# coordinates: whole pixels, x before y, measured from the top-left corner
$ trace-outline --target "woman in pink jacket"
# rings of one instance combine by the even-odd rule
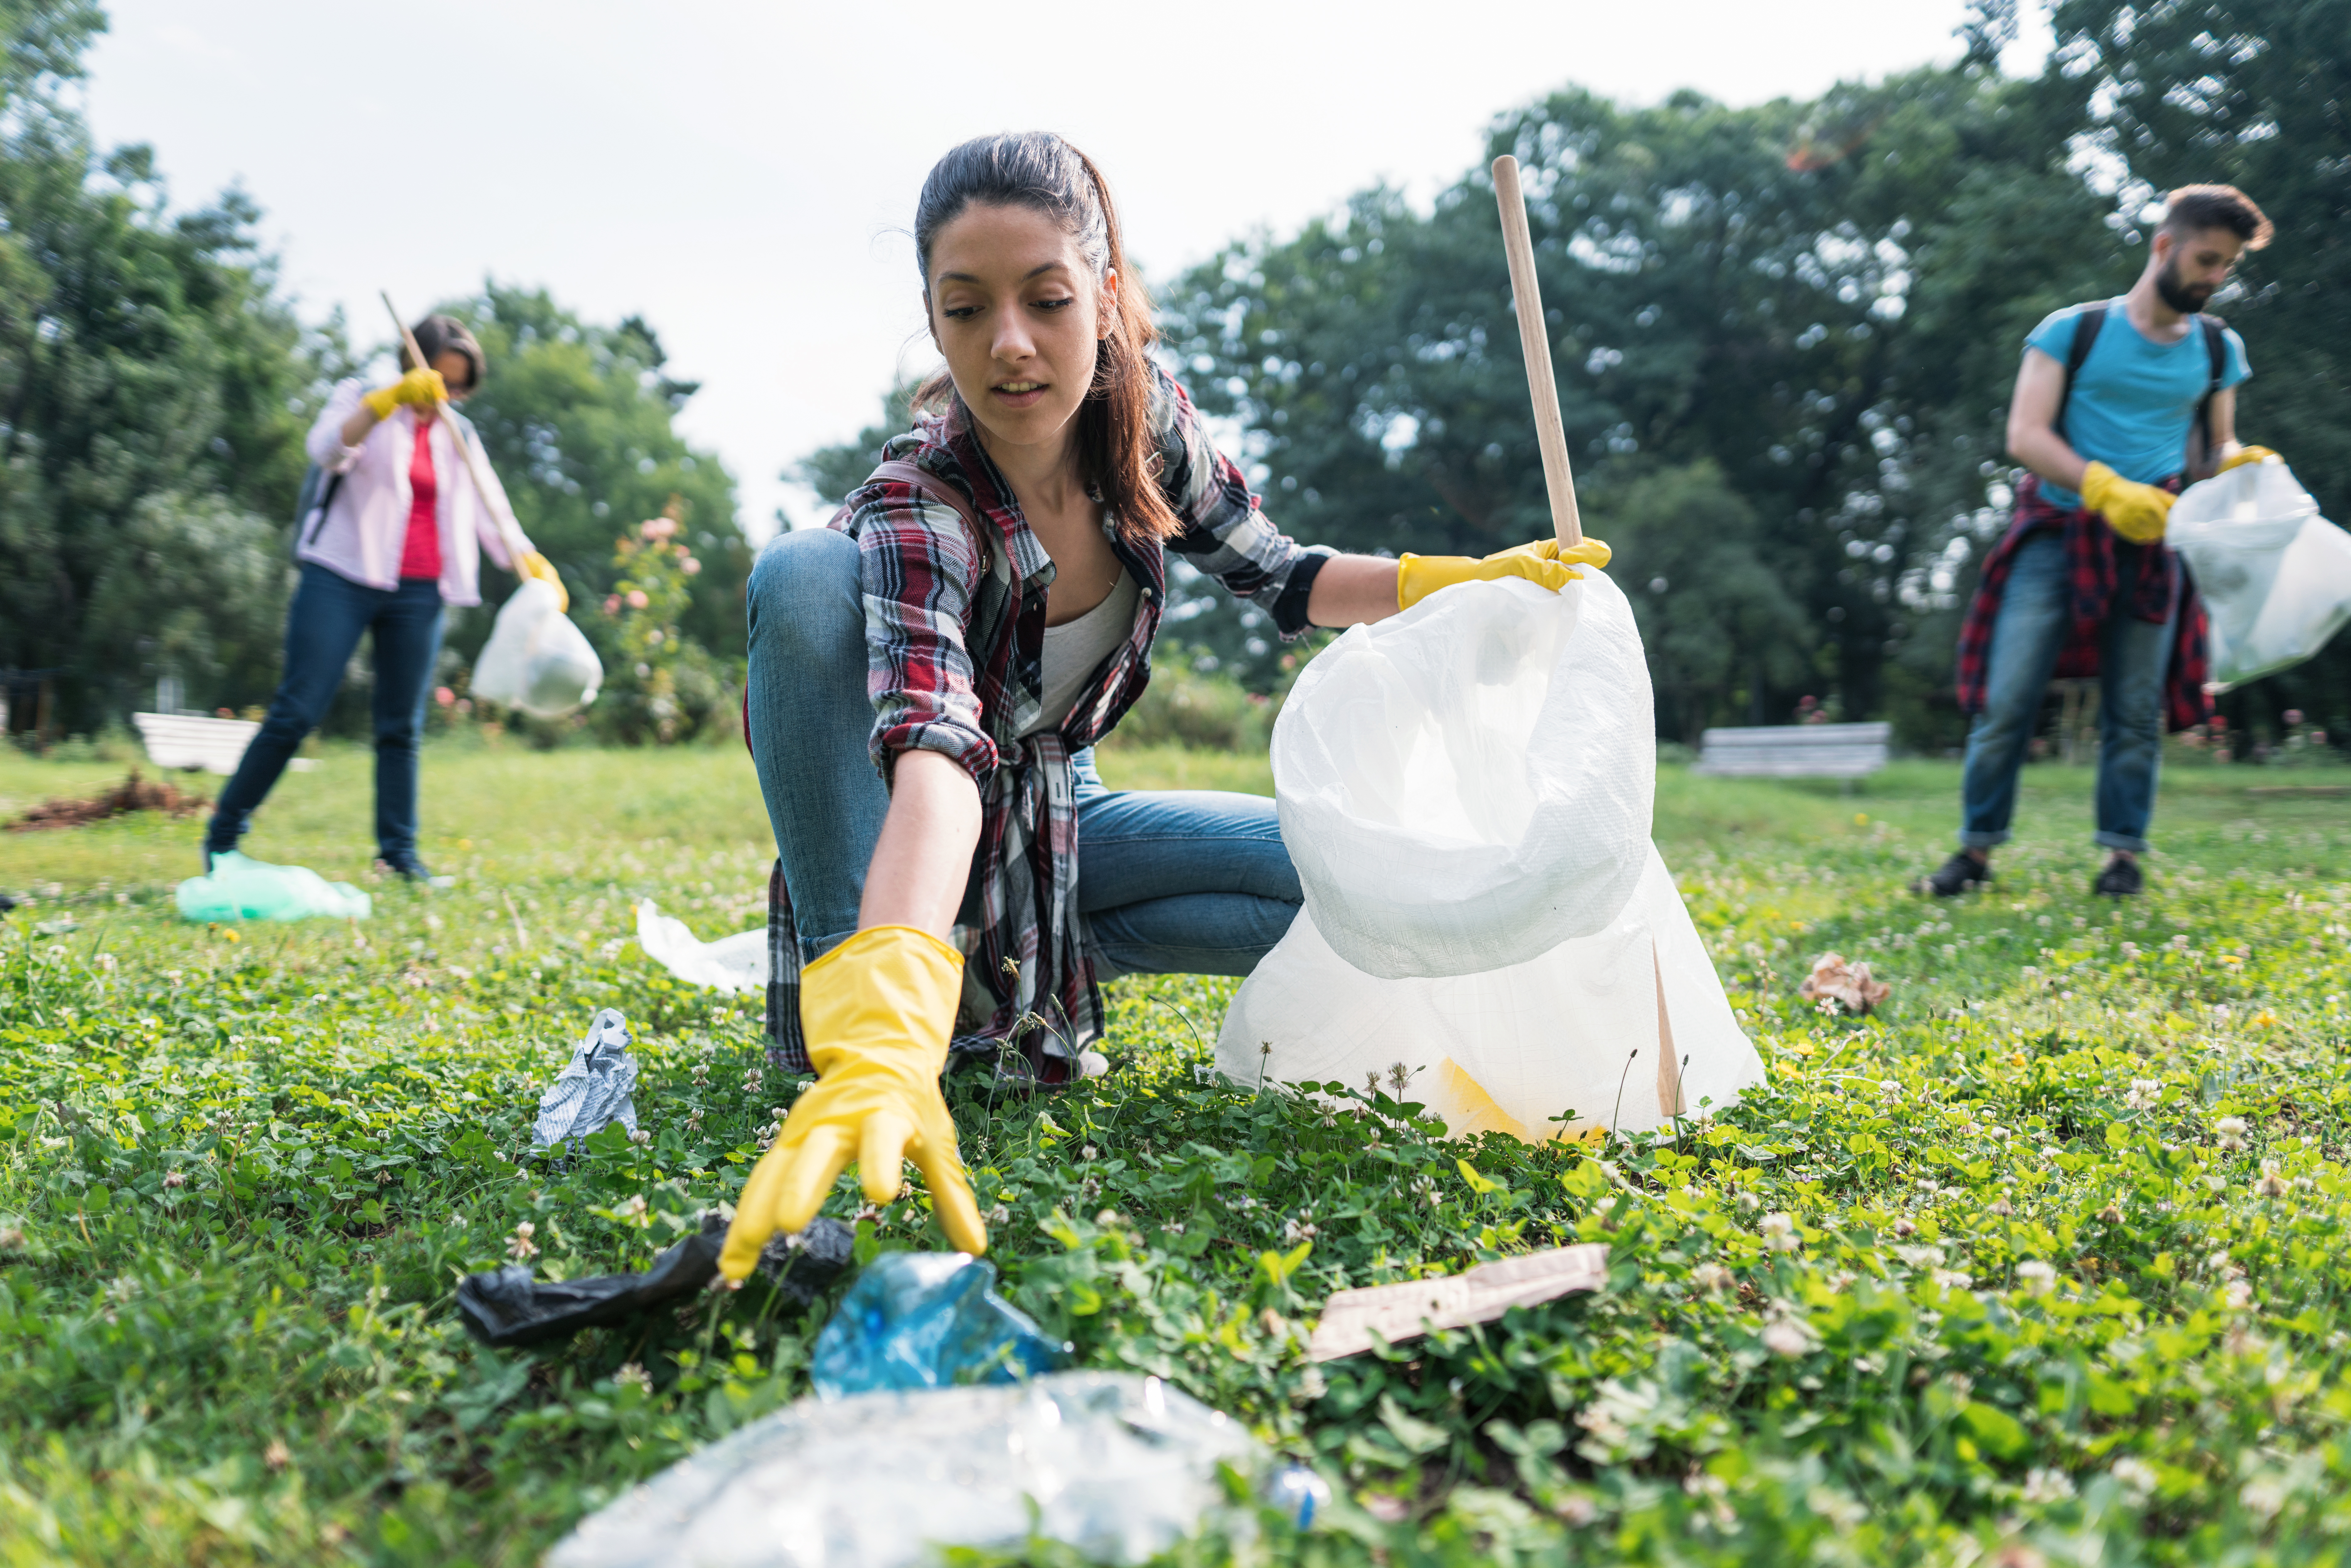
[[[323,716],[362,633],[372,632],[377,838],[381,867],[413,881],[430,875],[416,850],[419,748],[427,692],[442,640],[444,607],[479,604],[479,552],[485,546],[497,565],[563,588],[545,557],[528,548],[510,552],[500,519],[512,514],[468,426],[477,462],[469,464],[437,408],[464,400],[478,386],[486,365],[479,343],[462,323],[438,313],[415,325],[413,335],[427,364],[417,367],[403,348],[400,380],[370,392],[355,378],[338,384],[308,438],[308,454],[322,476],[317,502],[298,523],[300,580],[289,609],[284,674],[266,718],[222,794],[206,834],[205,862],[233,850],[298,746]],[[475,471],[487,476],[489,495],[475,487]]]

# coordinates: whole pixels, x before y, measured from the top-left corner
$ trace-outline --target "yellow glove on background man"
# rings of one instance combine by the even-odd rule
[[[1399,610],[1407,609],[1434,592],[1460,582],[1517,577],[1555,592],[1582,576],[1576,566],[1606,567],[1612,554],[1607,544],[1589,538],[1572,547],[1563,547],[1554,538],[1536,541],[1481,558],[1406,555],[1400,557],[1397,593]]]
[[[515,559],[515,570],[519,577],[544,581],[553,588],[559,596],[559,609],[568,610],[568,592],[559,574],[542,553],[533,550],[521,552]]]
[[[2271,449],[2257,445],[2244,446],[2220,463],[2214,473],[2224,473],[2241,465],[2272,459],[2279,456]]]
[[[805,1229],[852,1157],[859,1161],[864,1193],[872,1203],[889,1202],[900,1192],[903,1159],[912,1158],[925,1176],[940,1225],[953,1247],[977,1255],[985,1251],[987,1239],[957,1150],[955,1126],[938,1085],[961,993],[963,958],[940,939],[914,927],[884,925],[862,930],[801,971],[801,1019],[818,1080],[793,1106],[773,1147],[757,1164],[743,1191],[720,1258],[720,1270],[730,1281],[747,1278],[771,1235]]]
[[[427,369],[407,371],[397,382],[366,393],[361,400],[379,421],[388,418],[396,407],[402,405],[427,407],[447,401],[448,394],[444,380],[437,371]]]
[[[2094,461],[2086,465],[2080,492],[2086,507],[2101,514],[2116,534],[2135,544],[2148,544],[2163,538],[2169,511],[2177,497],[2158,486],[2125,479],[2108,465]]]

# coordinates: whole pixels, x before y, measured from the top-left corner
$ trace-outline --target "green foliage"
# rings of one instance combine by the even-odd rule
[[[1249,691],[1229,676],[1217,673],[1215,658],[1170,641],[1155,648],[1149,685],[1103,744],[1121,748],[1166,746],[1256,755],[1265,752],[1279,706],[1264,694]]]
[[[903,382],[885,396],[880,423],[866,427],[853,439],[818,449],[788,468],[783,476],[810,485],[827,507],[837,507],[849,493],[863,484],[879,462],[883,444],[912,428],[914,421],[911,404],[914,384]]]
[[[724,659],[740,659],[746,648],[742,593],[752,554],[737,524],[734,482],[716,455],[692,448],[674,427],[674,419],[698,386],[664,374],[666,357],[653,329],[634,316],[611,328],[586,323],[546,291],[486,283],[481,296],[438,306],[469,324],[482,341],[490,371],[464,411],[478,428],[525,531],[558,568],[576,599],[597,599],[611,591],[617,569],[611,551],[615,531],[681,505],[683,535],[705,565],[679,622],[686,634]],[[452,638],[470,658],[489,635],[486,613]]]
[[[2327,804],[2250,798],[2224,768],[2167,790],[2167,843],[2149,897],[2119,908],[2086,896],[2087,863],[2068,846],[2087,784],[2069,769],[2028,769],[2028,829],[1991,895],[1923,907],[1900,884],[1934,853],[1956,770],[1907,763],[1856,800],[1810,787],[1661,778],[1659,831],[1697,923],[1771,1070],[1744,1104],[1598,1152],[1443,1138],[1416,1106],[1411,1075],[1256,1095],[1202,1079],[1228,980],[1122,981],[1111,990],[1110,1076],[1043,1101],[956,1105],[1007,1290],[1091,1364],[1164,1375],[1324,1471],[1342,1494],[1323,1531],[1262,1542],[1266,1560],[1305,1563],[2323,1563],[2339,1538],[2346,1476],[2346,999],[2351,886],[2306,869],[2340,864],[2351,835]],[[432,754],[426,806],[475,836],[432,841],[457,888],[428,896],[388,886],[362,925],[233,932],[177,924],[149,851],[187,832],[131,821],[29,845],[25,864],[83,867],[9,921],[0,970],[0,1539],[42,1543],[30,1560],[524,1562],[630,1482],[805,1392],[809,1348],[830,1303],[804,1315],[758,1287],[524,1356],[486,1353],[463,1337],[449,1303],[455,1275],[524,1256],[546,1278],[643,1265],[695,1208],[737,1191],[762,1128],[796,1089],[763,1065],[753,1009],[674,982],[630,946],[630,899],[648,894],[714,936],[752,919],[768,854],[747,768],[712,754]],[[1331,1290],[1442,1274],[1564,1239],[1610,1247],[1607,1289],[1315,1368],[1301,1343]],[[645,1144],[604,1138],[569,1168],[523,1159],[531,1103],[597,1006],[634,1026]],[[1896,989],[1876,1018],[1826,1018],[1792,995],[1808,958],[1826,947],[1871,961]],[[319,775],[298,776],[270,831],[322,867],[366,818]],[[938,1245],[922,1192],[866,1214],[852,1177],[829,1201],[871,1248]],[[0,762],[0,793],[40,792],[62,769]]]
[[[740,682],[680,628],[704,563],[681,538],[679,518],[667,514],[647,520],[616,540],[611,567],[618,575],[598,611],[581,618],[594,633],[606,671],[606,683],[585,717],[595,735],[627,745],[666,744],[691,738],[716,740],[739,737]]]
[[[59,723],[85,731],[149,698],[158,674],[179,674],[195,703],[239,705],[266,699],[271,682],[258,669],[242,605],[222,625],[157,633],[145,612],[172,585],[138,589],[120,579],[142,556],[184,569],[196,544],[218,541],[235,556],[181,584],[186,604],[225,579],[282,606],[286,531],[303,466],[302,436],[320,383],[317,369],[340,362],[333,333],[306,338],[277,292],[273,263],[256,247],[256,204],[234,189],[204,209],[172,215],[147,148],[99,152],[66,89],[103,16],[92,5],[23,0],[0,11],[0,665],[61,668]]]

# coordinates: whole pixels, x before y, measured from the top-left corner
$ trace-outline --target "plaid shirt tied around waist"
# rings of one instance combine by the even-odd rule
[[[2067,561],[2069,626],[2054,673],[2056,678],[2086,678],[2098,674],[2103,632],[2120,589],[2117,538],[2101,515],[2083,507],[2061,507],[2043,498],[2037,476],[2028,475],[2019,486],[2011,526],[1986,559],[1960,634],[1956,693],[1961,712],[1979,715],[1986,706],[1993,635],[2010,573],[2022,543],[2045,529],[2061,530]],[[2175,732],[2210,721],[2208,619],[2190,576],[2170,548],[2158,544],[2141,548],[2141,566],[2122,612],[2158,625],[2172,616],[2175,595],[2179,605],[2164,693],[2168,727]],[[2177,494],[2183,477],[2175,475],[2161,486]]]
[[[1299,546],[1265,518],[1239,470],[1214,446],[1186,392],[1162,371],[1153,411],[1160,487],[1184,528],[1165,543],[1130,544],[1106,517],[1105,536],[1139,590],[1135,622],[1123,643],[1093,673],[1060,728],[1022,735],[1041,713],[1043,629],[1054,568],[959,404],[885,444],[883,461],[911,462],[970,499],[977,531],[952,507],[909,483],[877,478],[850,495],[831,525],[859,540],[867,623],[869,695],[876,711],[870,754],[886,779],[897,753],[925,748],[954,758],[978,785],[983,827],[953,941],[967,957],[955,1049],[992,1052],[1009,1043],[1030,1057],[1070,1055],[1101,1033],[1102,1007],[1076,899],[1078,833],[1071,758],[1110,732],[1147,686],[1151,647],[1165,607],[1168,549],[1237,596],[1262,606],[1285,641],[1305,633],[1310,587],[1330,551]],[[770,1063],[790,1072],[810,1070],[799,1013],[800,952],[780,860],[770,876],[767,1011]]]

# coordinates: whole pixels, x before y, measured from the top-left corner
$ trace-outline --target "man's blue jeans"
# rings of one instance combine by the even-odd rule
[[[812,961],[855,932],[865,875],[888,808],[888,795],[868,757],[874,711],[866,693],[866,626],[856,540],[831,528],[782,533],[762,551],[750,579],[748,713],[754,756],[784,870],[803,961]],[[1285,934],[1303,898],[1281,837],[1272,800],[1221,791],[1112,791],[1101,782],[1090,749],[1074,758],[1079,824],[1079,904],[1092,931],[1089,950],[1102,977],[1133,973],[1245,974]]]
[[[376,829],[379,854],[397,867],[415,860],[420,744],[429,683],[443,637],[444,608],[437,580],[406,580],[389,592],[355,583],[316,563],[305,563],[288,613],[283,675],[266,717],[220,797],[205,839],[210,853],[233,850],[300,744],[326,714],[363,632],[373,632]]]
[[[2045,692],[2064,643],[2069,622],[2067,561],[2062,535],[2047,530],[2019,547],[1999,610],[1989,655],[1986,704],[1969,734],[1963,780],[1962,847],[1988,850],[2009,840],[2019,774],[2038,722]],[[2113,850],[2145,852],[2159,769],[2165,680],[2174,632],[2171,619],[2160,624],[2137,619],[2126,611],[2142,551],[2118,548],[2118,584],[2100,649],[2101,687],[2095,842]]]

